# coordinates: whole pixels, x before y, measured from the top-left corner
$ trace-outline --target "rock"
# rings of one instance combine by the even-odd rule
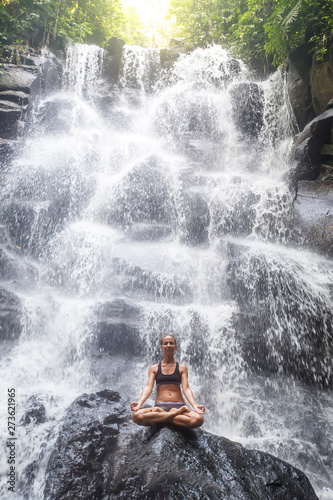
[[[147,300],[162,302],[174,303],[179,305],[189,303],[193,300],[193,294],[191,288],[188,283],[184,281],[175,274],[170,274],[156,273],[146,270],[120,259],[113,259],[114,272],[113,285],[120,295],[127,295],[143,297]]]
[[[299,130],[303,130],[306,124],[315,117],[311,102],[310,79],[309,73],[311,68],[312,60],[308,45],[304,45],[299,47],[289,55],[289,59],[286,66],[286,71],[288,91],[291,106],[292,106],[297,122]]]
[[[118,354],[135,355],[139,355],[142,351],[142,344],[140,340],[140,330],[139,330],[142,312],[141,308],[130,302],[123,299],[116,299],[112,301],[102,304],[97,307],[96,314],[98,318],[96,335],[98,348],[112,355]]]
[[[183,47],[185,43],[186,40],[185,37],[180,37],[176,38],[174,37],[170,39],[169,45],[172,47]]]
[[[169,427],[143,429],[130,422],[129,402],[123,400],[113,391],[105,390],[94,394],[80,396],[69,408],[57,441],[47,466],[47,476],[44,500],[63,500],[77,498],[82,500],[141,499],[153,499],[170,500],[178,498],[194,499],[225,498],[229,500],[282,499],[313,500],[318,499],[309,481],[301,471],[267,453],[245,449],[242,445],[200,430],[186,432]]]
[[[333,65],[331,61],[324,61],[319,64],[315,60],[311,69],[310,77],[311,85],[312,105],[315,112],[318,115],[322,113],[326,110],[328,102],[333,98]],[[332,46],[331,53],[333,53],[333,44]]]
[[[0,248],[0,280],[4,282],[8,282],[17,284],[19,282],[27,282],[36,281],[38,278],[38,270],[30,263],[20,258],[20,249],[12,247],[11,246],[7,236],[7,232],[3,226],[0,226],[0,242],[4,248]],[[11,247],[11,251],[7,250]]]
[[[15,103],[8,101],[0,101],[0,133],[2,138],[7,139],[18,138],[20,131],[20,125],[19,121],[23,116],[23,112],[26,108]]]
[[[39,401],[37,396],[31,396],[27,403],[27,409],[24,415],[21,420],[22,425],[35,424],[40,424],[45,422],[46,418],[46,410],[44,405]]]
[[[22,331],[21,316],[22,312],[20,299],[13,293],[3,288],[0,288],[0,340],[14,340],[18,338]]]
[[[0,58],[1,62],[12,64],[20,66],[22,65],[29,66],[38,66],[38,61],[41,55],[41,51],[36,50],[30,47],[25,46],[21,45],[5,45],[0,50]]]
[[[6,90],[0,92],[0,100],[3,101],[9,101],[15,103],[19,105],[27,105],[28,103],[28,96],[25,92],[12,90]]]
[[[121,65],[122,54],[123,50],[123,46],[125,45],[125,41],[114,36],[105,44],[105,54],[103,64],[103,71],[105,75],[111,83],[115,84],[118,82]]]
[[[208,230],[210,222],[210,213],[207,201],[203,195],[197,192],[192,192],[188,191],[185,196],[185,204],[184,214],[185,223],[183,240],[188,244],[195,245],[207,242],[208,238]]]
[[[9,64],[1,64],[0,83],[0,91],[6,91],[10,90],[19,91],[27,94],[31,94],[31,88],[36,81],[38,77],[38,68],[31,66],[17,66]]]
[[[313,119],[296,138],[294,146],[294,154],[297,162],[296,171],[296,176],[298,180],[316,179],[320,173],[320,166],[322,161],[321,152],[324,144],[329,144],[331,141],[331,137],[333,122],[333,109],[328,109],[320,115]]]
[[[86,498],[97,500],[103,498],[104,485],[109,473],[109,459],[117,450],[119,442],[120,424],[129,420],[129,411],[120,400],[119,394],[113,391],[105,390],[98,393],[89,395],[85,394],[79,397],[70,407],[65,418],[64,423],[55,447],[48,462],[47,473],[47,479],[44,494],[45,499],[55,500],[60,499]],[[122,436],[122,443],[127,439]],[[124,424],[124,432],[128,425]]]
[[[105,50],[111,55],[109,56],[116,56],[121,57],[122,55],[123,46],[125,45],[125,41],[115,36],[112,36],[110,40],[106,42],[105,46]]]
[[[0,134],[3,139],[17,139],[20,135],[23,127],[21,122],[26,118],[26,114],[30,110],[37,95],[44,93],[50,93],[55,90],[60,90],[61,84],[62,68],[59,62],[52,53],[46,52],[42,55],[40,53],[26,47],[4,47],[1,52],[1,60],[6,62],[1,64],[0,77]]]
[[[12,257],[5,251],[1,248],[0,249],[0,280],[2,281],[13,280],[18,278],[18,274],[13,257]]]
[[[109,223],[116,223],[129,226],[133,223],[145,223],[170,224],[174,222],[175,214],[175,209],[173,205],[170,201],[170,192],[173,187],[169,178],[168,165],[153,154],[138,164],[124,177],[115,190],[115,198],[106,216]]]
[[[308,383],[329,388],[333,383],[333,312],[326,300],[321,294],[311,290],[298,262],[272,249],[262,250],[230,243],[228,248],[229,260],[228,281],[233,297],[239,305],[239,314],[234,320],[235,331],[242,332],[241,344],[244,359],[254,371],[267,374],[276,373],[290,374]],[[313,343],[314,332],[321,332]]]
[[[190,44],[186,44],[185,38],[171,38],[169,43],[169,47],[160,49],[160,60],[162,68],[168,68],[172,66],[175,61],[179,58],[181,54],[189,52],[195,48]]]
[[[237,83],[230,88],[230,93],[233,115],[238,130],[248,138],[252,138],[257,137],[263,125],[264,99],[263,91],[258,84],[254,83],[243,82],[241,83]]]
[[[68,208],[69,202],[64,193],[63,196],[57,200],[38,205],[38,203],[14,201],[4,208],[0,218],[1,221],[7,229],[11,244],[23,253],[39,256],[46,244],[56,231],[62,229],[64,220],[68,215]]]
[[[298,183],[298,190],[296,202],[294,204],[294,210],[296,217],[297,228],[300,230],[305,240],[306,245],[310,248],[329,257],[333,257],[333,195],[332,170],[331,168],[330,181],[323,180],[309,181],[304,180]]]
[[[62,82],[63,69],[62,65],[58,59],[50,52],[45,52],[44,56],[39,65],[40,76],[41,80],[41,89],[43,94],[49,96],[53,93],[60,91]]]
[[[0,172],[5,168],[7,167],[8,163],[15,151],[16,147],[16,142],[14,141],[0,138]]]
[[[155,112],[154,125],[159,135],[165,137],[172,136],[172,140],[171,147],[177,147],[184,150],[200,162],[201,157],[210,155],[210,148],[215,149],[215,154],[218,147],[223,141],[224,137],[216,114],[212,113],[212,107],[210,97],[181,90],[173,93],[172,100],[167,96],[161,99]]]
[[[127,235],[131,237],[131,239],[141,241],[154,241],[162,239],[169,235],[172,231],[172,226],[169,224],[147,223],[133,223],[127,231]]]
[[[121,72],[119,82],[122,88],[129,88],[138,90],[141,92],[136,92],[138,101],[139,103],[142,98],[142,91],[149,93],[153,92],[161,74],[161,64],[158,50],[154,48],[147,49],[137,46],[126,46],[123,53]]]

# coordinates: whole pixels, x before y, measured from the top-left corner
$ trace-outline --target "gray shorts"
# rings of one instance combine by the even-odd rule
[[[186,406],[185,403],[186,402],[155,402],[155,406],[158,407],[159,407],[168,412],[169,411],[173,408],[177,408],[178,409],[182,407],[182,406]]]

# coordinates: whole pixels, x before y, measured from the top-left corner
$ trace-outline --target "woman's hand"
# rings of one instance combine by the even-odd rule
[[[204,414],[205,412],[205,406],[203,405],[197,405],[195,406],[194,407],[194,411],[195,411],[199,414]]]
[[[132,402],[130,406],[131,406],[131,410],[134,411],[138,411],[140,409],[141,405],[137,402]]]

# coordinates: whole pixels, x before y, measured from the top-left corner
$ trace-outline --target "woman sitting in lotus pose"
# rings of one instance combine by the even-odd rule
[[[174,354],[177,348],[175,337],[171,335],[167,335],[162,338],[161,343],[161,349],[163,353],[163,361],[150,367],[149,370],[148,381],[142,392],[138,402],[131,402],[131,408],[133,412],[132,420],[139,425],[148,426],[159,423],[168,422],[183,428],[191,429],[199,427],[203,424],[203,415],[205,411],[205,406],[197,404],[192,391],[189,386],[188,379],[188,369],[174,360]],[[155,379],[156,381],[157,393],[155,406],[151,408],[140,409],[143,404],[148,398],[152,392]],[[186,398],[195,411],[191,410],[186,406],[181,390],[181,385]]]

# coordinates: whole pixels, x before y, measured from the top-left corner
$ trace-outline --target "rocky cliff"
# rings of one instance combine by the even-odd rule
[[[333,254],[333,111],[333,65],[332,61],[333,49],[333,42],[331,41],[327,53],[323,59],[318,61],[315,54],[311,57],[308,51],[309,47],[301,47],[291,55],[287,65],[287,76],[290,99],[299,127],[299,133],[296,137],[294,147],[296,165],[295,170],[298,191],[294,207],[298,225],[304,237],[305,245],[331,258]]]

